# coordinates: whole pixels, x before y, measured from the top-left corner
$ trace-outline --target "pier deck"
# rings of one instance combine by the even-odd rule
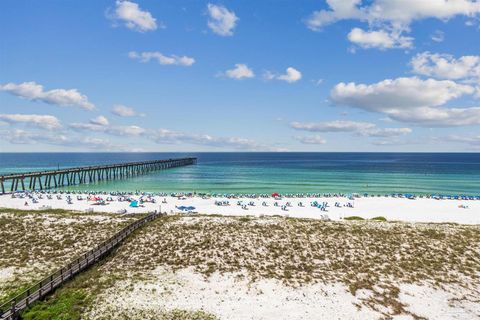
[[[96,166],[91,166],[42,171],[23,173],[16,173],[0,176],[0,194],[4,194],[9,190],[10,192],[32,190],[42,190],[67,186],[90,183],[94,183],[100,181],[121,179],[144,174],[154,171],[189,165],[196,164],[197,158],[193,157],[185,158],[158,160],[112,164]]]

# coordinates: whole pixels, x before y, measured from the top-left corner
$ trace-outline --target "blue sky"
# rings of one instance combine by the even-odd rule
[[[39,1],[3,0],[0,6],[0,119],[0,151],[327,151],[480,151],[480,2],[472,0],[447,1],[443,0],[415,1],[411,0],[247,1],[59,1]]]

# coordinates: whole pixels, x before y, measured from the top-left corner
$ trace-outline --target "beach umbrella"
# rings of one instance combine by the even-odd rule
[[[271,196],[274,197],[279,197],[280,195],[280,194],[275,192],[274,194],[273,192]]]
[[[131,201],[130,206],[131,207],[138,207],[138,201],[134,200],[135,201]]]

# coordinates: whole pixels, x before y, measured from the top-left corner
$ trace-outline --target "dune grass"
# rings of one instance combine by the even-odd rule
[[[377,311],[386,318],[405,313],[416,319],[421,318],[409,312],[399,298],[399,285],[405,283],[428,284],[436,288],[454,284],[473,292],[480,287],[480,226],[446,224],[408,223],[362,220],[340,222],[274,217],[166,216],[156,220],[137,231],[105,261],[78,277],[48,299],[30,310],[30,315],[53,315],[63,313],[61,305],[69,305],[72,310],[78,310],[97,319],[216,319],[212,316],[201,311],[167,310],[156,311],[137,309],[115,310],[111,313],[99,315],[95,313],[96,308],[121,294],[115,285],[124,281],[133,284],[148,281],[156,268],[163,267],[173,271],[191,268],[208,278],[215,272],[223,274],[232,273],[242,275],[252,282],[262,279],[272,279],[282,282],[285,286],[298,287],[314,283],[343,283],[353,296],[364,291],[370,292],[362,298],[360,307],[367,307]],[[102,294],[113,288],[116,296],[109,297]],[[132,290],[128,286],[120,290]],[[75,312],[70,318],[75,319]]]
[[[386,222],[387,220],[385,217],[381,216],[374,217],[369,219],[366,219],[362,217],[358,216],[347,216],[349,217],[345,217],[344,220],[349,221],[361,221],[368,220],[377,221]]]
[[[365,219],[359,216],[350,216],[343,218],[344,220],[349,221],[361,221],[365,220]]]
[[[114,234],[137,217],[123,217],[107,214],[87,214],[63,210],[30,211],[6,209],[0,209],[0,276],[0,303],[18,294],[28,287],[62,266],[78,255],[91,249]]]
[[[82,290],[65,290],[58,295],[56,299],[50,299],[44,302],[34,304],[31,308],[22,314],[22,319],[27,320],[45,320],[49,319],[66,320],[79,320],[82,316],[82,306],[84,303],[87,296]]]
[[[208,277],[215,272],[225,273],[246,271],[252,282],[263,278],[279,280],[288,286],[298,287],[310,283],[344,283],[354,296],[360,290],[369,290],[372,294],[362,302],[367,306],[386,315],[408,313],[399,299],[398,283],[428,283],[439,288],[444,284],[456,284],[467,287],[480,286],[480,226],[407,223],[374,221],[326,222],[316,220],[269,217],[265,218],[211,217],[165,217],[146,226],[133,238],[120,248],[115,257],[102,268],[105,272],[119,275],[126,272],[138,275],[147,274],[159,266],[166,266],[174,270],[191,267]],[[391,312],[385,314],[385,307]]]
[[[89,319],[85,315],[87,310],[96,304],[96,298],[99,293],[106,289],[111,287],[123,277],[112,273],[104,273],[104,265],[108,263],[115,257],[115,251],[104,259],[77,276],[44,300],[36,302],[21,314],[22,319],[31,320],[72,320]],[[213,315],[201,310],[196,311],[176,309],[156,313],[148,312],[142,312],[137,319],[148,320],[217,320],[218,318]],[[99,315],[98,319],[107,320],[128,320],[132,319],[128,312],[120,312],[114,315],[106,314]]]
[[[386,222],[387,220],[385,217],[381,216],[376,216],[378,217],[374,217],[369,220],[378,221]]]

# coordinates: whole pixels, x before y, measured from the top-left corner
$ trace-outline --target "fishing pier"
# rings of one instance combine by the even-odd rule
[[[0,193],[5,194],[6,192],[43,190],[62,187],[82,184],[95,183],[101,181],[117,180],[145,174],[155,171],[196,164],[198,158],[192,157],[184,158],[123,163],[71,168],[23,173],[17,173],[0,176]]]

